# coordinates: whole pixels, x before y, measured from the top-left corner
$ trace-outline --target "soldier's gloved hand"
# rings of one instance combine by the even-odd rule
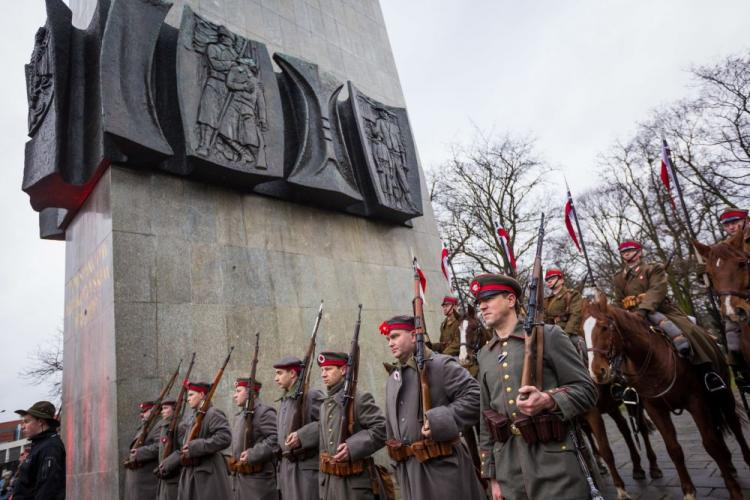
[[[630,310],[636,307],[637,305],[637,300],[636,296],[630,295],[632,296],[627,296],[623,298],[622,303],[624,308]]]
[[[240,462],[245,464],[249,462],[248,461],[249,450],[243,450],[245,451],[241,452],[239,459]]]

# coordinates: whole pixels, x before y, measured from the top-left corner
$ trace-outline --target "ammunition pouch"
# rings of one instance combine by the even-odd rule
[[[423,463],[431,459],[441,457],[450,456],[454,453],[453,445],[459,442],[459,437],[450,441],[444,442],[436,442],[430,439],[426,439],[415,442],[410,445],[406,445],[396,440],[388,440],[386,444],[390,458],[397,462],[402,462],[413,456],[421,463]]]
[[[281,453],[281,457],[292,462],[298,462],[306,460],[314,457],[318,455],[318,450],[310,448],[306,449],[298,448],[292,450],[288,450]]]
[[[494,442],[504,443],[511,437],[510,420],[506,415],[503,415],[491,409],[486,409],[482,413],[489,432]]]
[[[181,465],[185,467],[195,467],[201,464],[201,458],[199,457],[187,457],[183,454],[181,457],[180,462],[181,460]]]
[[[258,473],[262,471],[265,464],[252,464],[240,462],[240,461],[233,457],[227,458],[227,463],[229,471],[236,474],[241,474],[245,475]]]
[[[554,414],[547,413],[543,413],[533,417],[525,416],[516,419],[510,427],[511,434],[522,436],[525,442],[529,444],[555,442],[560,442],[565,440],[568,432],[568,424]]]
[[[320,454],[320,465],[319,463],[320,472],[333,475],[340,477],[346,477],[354,475],[358,475],[364,472],[366,465],[366,460],[362,460],[343,462],[332,462],[333,457],[329,454],[324,452]]]

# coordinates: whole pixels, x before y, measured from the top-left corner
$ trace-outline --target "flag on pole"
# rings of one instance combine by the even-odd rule
[[[447,248],[443,242],[441,253],[441,270],[449,286],[452,291],[452,284],[453,282],[450,268],[449,259],[449,253]]]
[[[420,296],[423,302],[425,302],[426,280],[425,274],[422,270],[419,265],[416,257],[413,257],[413,263],[414,269],[417,274],[419,278],[420,286]]]
[[[660,178],[667,191],[673,210],[676,210],[675,202],[671,190],[672,178],[673,180],[675,174],[670,160],[666,142],[664,139],[661,150],[661,163]]]
[[[573,221],[577,219],[577,215],[576,215],[571,194],[568,189],[568,199],[566,203],[564,211],[565,219],[565,224],[569,234],[580,254],[581,248],[573,225]]]
[[[496,232],[501,244],[504,253],[513,271],[516,272],[516,262],[514,254],[509,240],[509,236],[506,230],[498,223],[496,225]]]

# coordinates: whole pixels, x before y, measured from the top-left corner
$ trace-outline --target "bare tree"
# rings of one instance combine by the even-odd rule
[[[50,336],[48,341],[37,346],[34,352],[28,356],[30,362],[29,366],[18,374],[23,378],[29,380],[37,384],[49,384],[49,395],[54,398],[57,402],[61,401],[62,395],[63,348],[63,333],[62,329],[58,329],[57,333]]]

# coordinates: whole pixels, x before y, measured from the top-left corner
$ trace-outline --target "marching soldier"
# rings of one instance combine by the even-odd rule
[[[582,295],[576,290],[565,286],[564,274],[560,269],[550,268],[545,272],[545,284],[551,293],[544,302],[545,323],[559,326],[564,332],[568,334],[579,351],[584,352],[580,345],[582,329]]]
[[[246,426],[246,416],[244,410],[239,411],[234,418],[231,450],[233,459],[232,464],[233,479],[232,484],[234,500],[275,500],[279,498],[276,477],[275,458],[279,451],[277,439],[277,417],[276,410],[256,399],[252,419],[252,447],[244,449]],[[236,405],[243,409],[252,389],[258,395],[262,386],[260,382],[254,381],[250,378],[237,378],[233,398]]]
[[[662,329],[672,340],[679,355],[690,360],[693,364],[703,366],[706,372],[704,380],[708,389],[712,391],[724,388],[725,384],[716,371],[723,361],[716,345],[707,332],[690,320],[667,296],[667,274],[663,264],[642,262],[642,246],[638,241],[626,240],[619,245],[619,250],[624,263],[623,269],[614,276],[613,281],[616,303],[626,309],[641,314],[646,320]]]
[[[734,366],[736,384],[744,390],[750,391],[750,372],[741,352],[740,344],[741,332],[741,325],[725,317],[724,319],[727,347],[730,363]],[[744,231],[744,251],[750,253],[750,222],[748,219],[748,211],[735,208],[727,208],[720,215],[719,219],[724,230],[728,235],[724,242],[730,241],[739,231]]]
[[[179,460],[175,459],[173,463],[173,469],[169,475],[159,476],[156,499],[160,500],[176,500],[177,496],[179,473]],[[158,457],[162,457],[165,443],[166,443],[168,430],[170,423],[175,414],[175,408],[176,402],[173,398],[162,401],[161,408],[161,415],[162,419],[157,427],[159,430],[159,440]]]
[[[514,278],[497,274],[484,274],[476,277],[470,285],[471,292],[478,299],[480,311],[486,324],[495,334],[479,353],[481,398],[480,441],[483,477],[491,480],[492,499],[537,499],[547,498],[588,499],[590,491],[584,474],[580,466],[570,434],[573,419],[593,406],[597,397],[596,389],[576,349],[560,328],[550,325],[544,327],[544,358],[543,392],[533,386],[520,386],[524,360],[525,334],[517,315],[517,299],[523,290]],[[546,411],[544,426],[548,431],[545,438],[527,440],[515,423],[524,416],[535,416]]]
[[[388,454],[396,462],[395,475],[404,500],[435,498],[459,498],[467,500],[485,498],[470,457],[460,440],[460,431],[476,423],[479,415],[479,389],[477,381],[453,357],[435,353],[425,346],[425,364],[432,407],[426,413],[426,420],[422,421],[420,381],[414,356],[416,349],[415,321],[413,316],[396,316],[382,323],[379,330],[387,338],[390,349],[397,362],[388,368],[390,373],[386,386],[386,425]]]
[[[131,449],[129,460],[126,466],[125,483],[125,500],[136,500],[146,498],[155,498],[157,493],[158,479],[152,472],[158,458],[159,438],[160,429],[158,425],[153,425],[147,434],[143,446]],[[144,401],[139,404],[141,428],[145,425],[152,413],[161,410],[151,401]],[[140,428],[134,439],[141,433]]]
[[[231,430],[225,414],[214,406],[208,406],[197,438],[184,444],[181,449],[182,468],[178,484],[178,500],[222,499],[231,497],[231,489],[226,464],[221,452],[231,444]],[[210,383],[200,382],[188,382],[187,402],[192,411],[185,423],[185,441],[195,421],[198,407],[211,388]]]
[[[27,410],[15,410],[23,418],[22,427],[23,435],[31,441],[30,449],[25,459],[22,452],[19,468],[14,481],[12,498],[19,500],[63,500],[65,496],[65,449],[58,433],[59,422],[55,417],[55,408],[53,404],[47,401],[39,401]]]
[[[441,306],[444,318],[440,326],[440,341],[431,347],[436,352],[452,356],[458,356],[460,349],[460,317],[457,308],[457,298],[450,296],[444,296]]]
[[[385,418],[375,402],[371,394],[357,390],[354,396],[354,433],[339,445],[342,426],[344,404],[344,379],[347,369],[348,354],[336,352],[321,352],[316,360],[321,370],[321,378],[327,389],[327,396],[321,404],[319,445],[321,452],[320,475],[319,479],[320,489],[319,494],[321,499],[332,500],[362,500],[375,498],[373,484],[378,478],[371,455],[384,446],[386,437]],[[376,491],[382,491],[382,487],[378,486]]]
[[[294,357],[285,357],[273,366],[275,370],[275,380],[284,392],[280,400],[277,427],[282,455],[278,472],[278,484],[282,499],[318,500],[318,478],[319,460],[318,456],[319,436],[318,420],[320,405],[324,394],[318,390],[310,390],[302,407],[307,409],[307,423],[295,431],[290,432],[297,402],[293,397],[298,384],[303,382],[299,376],[303,361]]]

